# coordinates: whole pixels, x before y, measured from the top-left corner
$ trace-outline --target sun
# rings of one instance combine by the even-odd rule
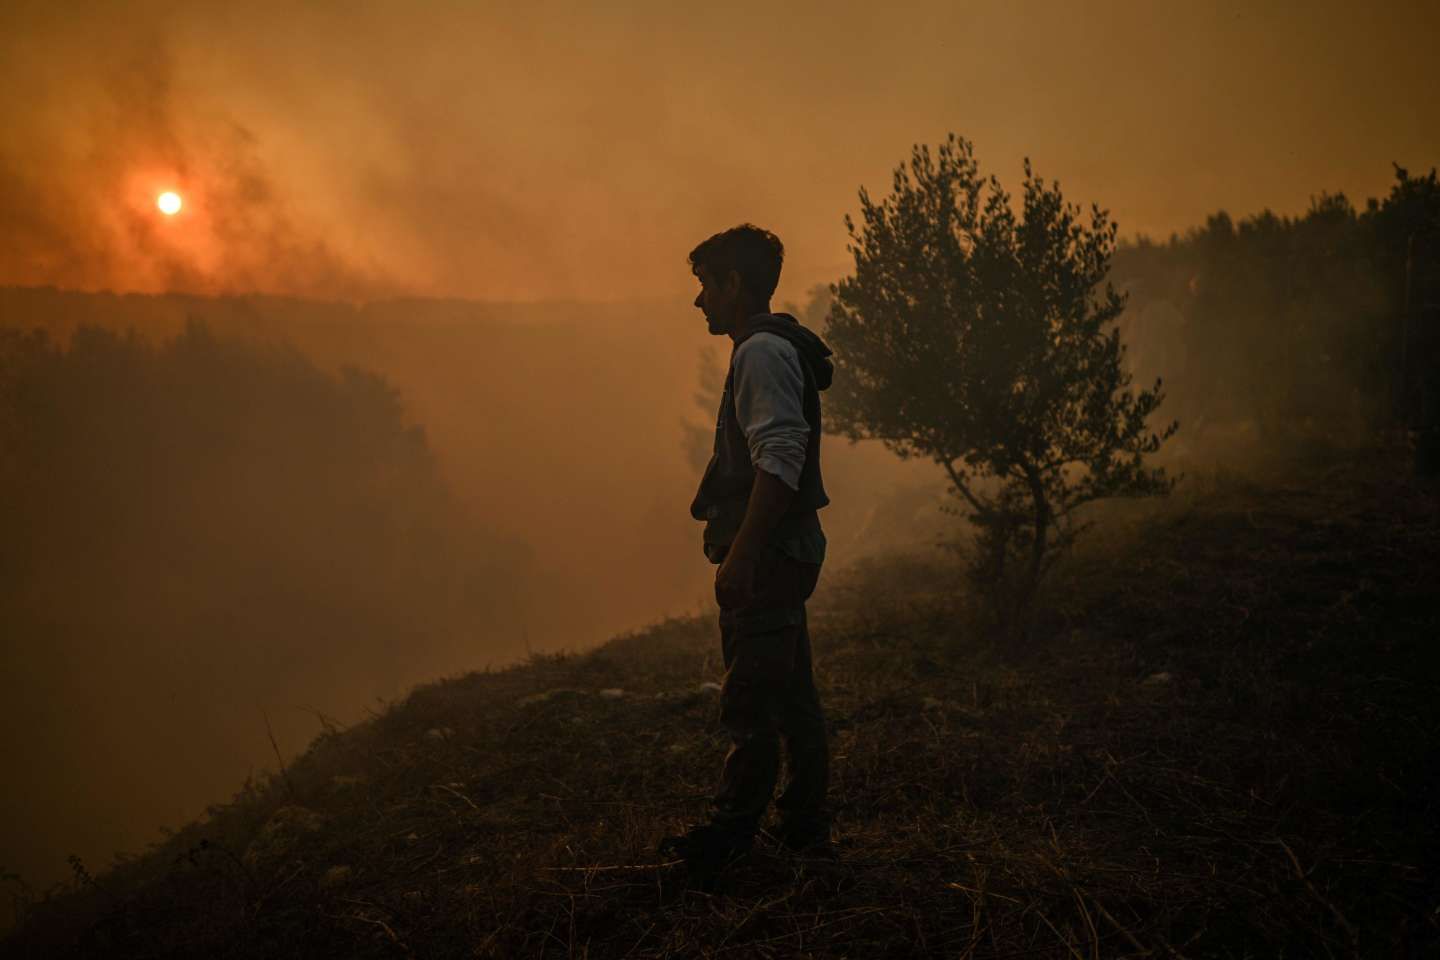
[[[183,204],[180,195],[173,191],[164,191],[157,197],[156,204],[159,210],[167,216],[172,216],[176,214],[181,210]]]

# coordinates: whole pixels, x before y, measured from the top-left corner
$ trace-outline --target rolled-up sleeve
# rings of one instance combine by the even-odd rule
[[[803,415],[803,375],[796,347],[782,337],[768,333],[756,333],[737,347],[733,359],[736,417],[748,443],[752,465],[776,476],[793,490],[798,490],[809,438],[809,426]]]

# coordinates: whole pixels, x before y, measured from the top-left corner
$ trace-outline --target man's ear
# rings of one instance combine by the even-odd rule
[[[724,289],[727,296],[738,299],[741,294],[743,285],[740,275],[737,270],[731,269],[727,274],[724,283]]]

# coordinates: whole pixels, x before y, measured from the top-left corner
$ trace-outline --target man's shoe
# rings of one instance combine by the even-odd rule
[[[838,855],[835,846],[831,841],[829,827],[810,824],[785,824],[781,823],[771,834],[782,847],[790,853],[808,858],[835,859]]]
[[[674,857],[684,860],[690,878],[703,890],[711,891],[717,877],[724,868],[745,855],[753,846],[753,835],[746,835],[712,824],[701,824],[691,828],[685,835],[665,837],[657,847],[662,857]]]

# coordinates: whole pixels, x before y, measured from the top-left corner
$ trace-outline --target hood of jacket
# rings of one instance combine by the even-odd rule
[[[801,324],[793,315],[786,313],[768,313],[751,317],[744,337],[736,341],[736,347],[754,333],[767,332],[782,336],[794,345],[803,360],[807,362],[814,375],[816,388],[821,391],[827,390],[833,380],[834,366],[830,359],[832,352],[819,336]]]

